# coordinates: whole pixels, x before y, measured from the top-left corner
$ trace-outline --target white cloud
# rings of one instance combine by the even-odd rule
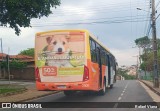
[[[29,48],[34,47],[34,46],[35,30],[31,28],[23,28],[22,27],[20,36],[15,35],[15,33],[13,29],[8,28],[1,30],[0,29],[0,33],[3,35],[1,37],[3,41],[3,48],[4,52],[3,50],[4,53],[8,53],[8,49],[9,47],[10,51],[9,53],[12,54],[17,54],[22,50]]]
[[[68,1],[66,0],[62,0],[62,4],[55,9],[53,9],[53,14],[52,14],[48,17],[44,17],[40,19],[32,19],[32,24],[39,25],[43,27],[22,28],[22,31],[20,36],[16,36],[15,33],[13,29],[5,28],[0,28],[0,34],[1,32],[0,38],[3,38],[3,46],[4,52],[8,53],[7,52],[9,46],[10,48],[10,54],[16,54],[20,52],[22,50],[29,48],[34,47],[34,43],[35,33],[49,30],[64,29],[87,29],[97,36],[99,36],[100,41],[110,49],[116,57],[118,61],[119,65],[129,65],[136,64],[136,58],[131,56],[134,56],[138,54],[138,49],[135,49],[131,48],[134,43],[134,40],[139,37],[141,37],[138,32],[141,32],[144,33],[144,28],[142,23],[137,23],[115,24],[94,24],[88,25],[90,24],[82,25],[84,24],[78,25],[70,25],[54,26],[57,24],[72,23],[81,22],[104,21],[109,20],[107,19],[99,19],[102,18],[113,18],[113,20],[117,17],[133,16],[137,16],[137,15],[136,11],[131,14],[131,9],[136,10],[136,8],[131,5],[130,4],[130,3],[134,4],[134,6],[144,5],[145,1],[133,0],[129,0],[131,1],[125,0],[100,0],[102,1],[94,0],[84,0],[78,1],[72,0]],[[127,10],[126,12],[122,11],[120,10]],[[90,19],[94,19],[94,20],[90,20]],[[44,27],[42,26],[47,25]],[[51,25],[53,26],[48,26]]]
[[[137,64],[137,58],[133,56],[137,56],[138,54],[138,49],[127,49],[123,50],[115,49],[111,49],[111,51],[116,58],[119,66],[125,65],[129,65],[128,66]]]
[[[69,5],[67,6],[63,6],[63,8],[61,9],[64,14],[68,14],[72,16],[69,16],[72,18],[73,15],[77,15],[76,19],[77,18],[78,20],[78,17],[81,17],[81,19],[87,19],[93,16],[94,14],[95,16],[95,12],[92,10],[86,7],[81,7],[83,6],[79,7],[73,5]],[[89,14],[88,12],[89,10]]]

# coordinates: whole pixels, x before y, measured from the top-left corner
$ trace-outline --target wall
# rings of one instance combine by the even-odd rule
[[[35,67],[29,67],[21,69],[17,68],[11,68],[10,70],[11,80],[15,79],[20,80],[35,80],[35,76],[34,71],[35,73],[34,68]],[[6,78],[8,78],[8,72],[5,77]],[[13,74],[13,79],[12,77]]]

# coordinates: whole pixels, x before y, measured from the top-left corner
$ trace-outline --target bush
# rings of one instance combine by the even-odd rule
[[[9,66],[12,68],[23,68],[27,66],[27,64],[28,63],[17,60],[11,60],[13,61],[9,62]],[[1,62],[0,65],[2,68],[7,68],[8,67],[8,63],[5,61],[3,62]]]

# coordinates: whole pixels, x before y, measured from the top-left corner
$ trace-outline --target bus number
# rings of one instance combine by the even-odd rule
[[[49,67],[43,67],[42,70],[42,74],[45,76],[56,76],[57,74],[57,68],[56,67],[52,67],[48,66]]]

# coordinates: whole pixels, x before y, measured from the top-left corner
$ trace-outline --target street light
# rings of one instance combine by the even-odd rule
[[[145,12],[149,12],[150,14],[150,11],[147,11],[143,9],[139,8],[135,8],[138,10],[145,11]],[[157,15],[156,20],[159,18],[160,14],[158,14],[158,17]],[[158,12],[156,11],[155,11],[156,13]]]
[[[138,10],[145,11],[145,12],[149,12],[151,11],[146,11],[146,10],[139,8],[135,8]]]

